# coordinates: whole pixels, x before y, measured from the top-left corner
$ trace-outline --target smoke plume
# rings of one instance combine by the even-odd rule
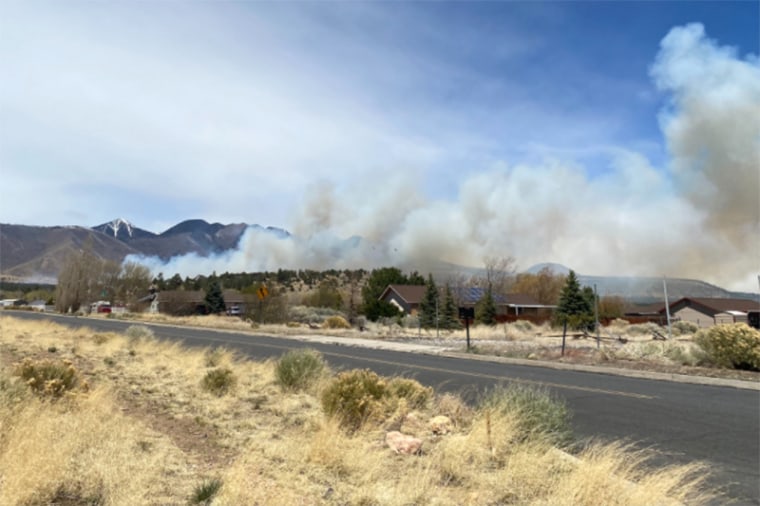
[[[741,59],[732,49],[723,47],[706,38],[701,24],[675,28],[662,40],[660,50],[650,71],[657,88],[670,98],[659,118],[669,157],[666,167],[654,167],[644,155],[620,149],[614,155],[609,169],[600,175],[559,159],[531,165],[500,163],[464,180],[452,200],[429,200],[419,188],[420,184],[413,176],[379,177],[358,187],[340,187],[327,180],[316,184],[307,192],[289,227],[294,236],[283,239],[258,229],[248,229],[236,250],[213,258],[177,257],[165,264],[155,259],[144,260],[155,271],[192,275],[201,273],[275,270],[279,268],[369,268],[388,264],[424,270],[440,261],[467,266],[481,266],[485,256],[513,256],[522,268],[543,261],[559,262],[587,275],[663,275],[702,279],[735,289],[755,290],[760,261],[760,69],[757,58]]]

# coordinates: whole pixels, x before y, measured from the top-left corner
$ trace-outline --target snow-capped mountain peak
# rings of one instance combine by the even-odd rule
[[[122,218],[118,218],[109,222],[93,227],[93,229],[124,242],[129,242],[134,239],[138,239],[155,236],[154,233],[146,231],[135,226],[127,220]]]
[[[119,232],[123,229],[129,237],[133,237],[133,231],[134,227],[130,222],[122,218],[118,218],[106,224],[105,225],[105,229],[110,232],[112,232],[115,238],[119,236]]]

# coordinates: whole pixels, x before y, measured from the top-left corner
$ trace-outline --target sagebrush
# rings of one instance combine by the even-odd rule
[[[337,417],[344,427],[354,430],[358,429],[371,418],[378,415],[382,412],[382,402],[387,393],[387,384],[385,380],[375,373],[369,370],[352,370],[339,373],[327,386],[322,393],[321,398],[323,409],[327,415]]]
[[[327,329],[350,329],[351,327],[350,323],[342,316],[336,315],[327,318],[323,323],[323,327]]]
[[[56,398],[61,396],[65,393],[73,390],[80,385],[80,374],[69,360],[41,360],[37,361],[26,357],[22,362],[16,365],[15,372],[32,390],[39,394]]]
[[[218,396],[222,396],[232,390],[236,382],[235,376],[232,370],[228,368],[216,368],[207,372],[202,381],[203,388],[207,391]]]
[[[322,355],[317,351],[310,349],[299,349],[287,352],[279,359],[276,365],[275,373],[278,384],[285,390],[302,390],[313,384],[325,372],[326,366]]]
[[[721,367],[749,370],[760,371],[760,332],[744,323],[718,325],[698,332],[694,339],[697,345],[703,349],[711,361]]]

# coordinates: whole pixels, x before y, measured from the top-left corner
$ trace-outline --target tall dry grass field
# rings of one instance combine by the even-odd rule
[[[452,395],[437,396],[419,408],[403,402],[353,431],[323,413],[319,398],[334,380],[331,373],[299,390],[282,388],[276,379],[276,363],[245,360],[226,350],[190,349],[154,339],[147,328],[131,327],[125,335],[68,329],[51,323],[26,322],[2,315],[0,325],[0,499],[2,505],[82,504],[125,505],[173,505],[196,504],[233,505],[271,504],[358,505],[454,504],[598,505],[702,504],[711,497],[701,489],[706,470],[699,464],[662,469],[648,468],[645,455],[616,445],[593,445],[573,458],[553,447],[551,434],[538,435],[526,427],[524,413],[491,403],[474,410]],[[395,430],[422,440],[421,454],[396,454],[385,443],[386,432]],[[73,367],[75,378],[59,389],[43,388],[57,384],[50,374]],[[430,421],[441,414],[449,418],[447,430],[434,433]]]

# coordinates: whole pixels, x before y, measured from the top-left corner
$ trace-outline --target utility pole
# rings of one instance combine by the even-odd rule
[[[667,291],[666,277],[663,277],[663,282],[664,292],[666,311],[668,330],[668,339],[672,341],[671,319],[669,307],[669,301]]]
[[[439,336],[439,302],[437,297],[436,299],[436,337],[438,340]]]
[[[594,309],[595,311],[595,323],[596,333],[597,349],[601,348],[600,347],[600,332],[599,313],[599,309],[598,305],[599,299],[597,292],[597,286],[598,285],[594,284],[594,294],[595,300],[594,298],[595,305]]]

